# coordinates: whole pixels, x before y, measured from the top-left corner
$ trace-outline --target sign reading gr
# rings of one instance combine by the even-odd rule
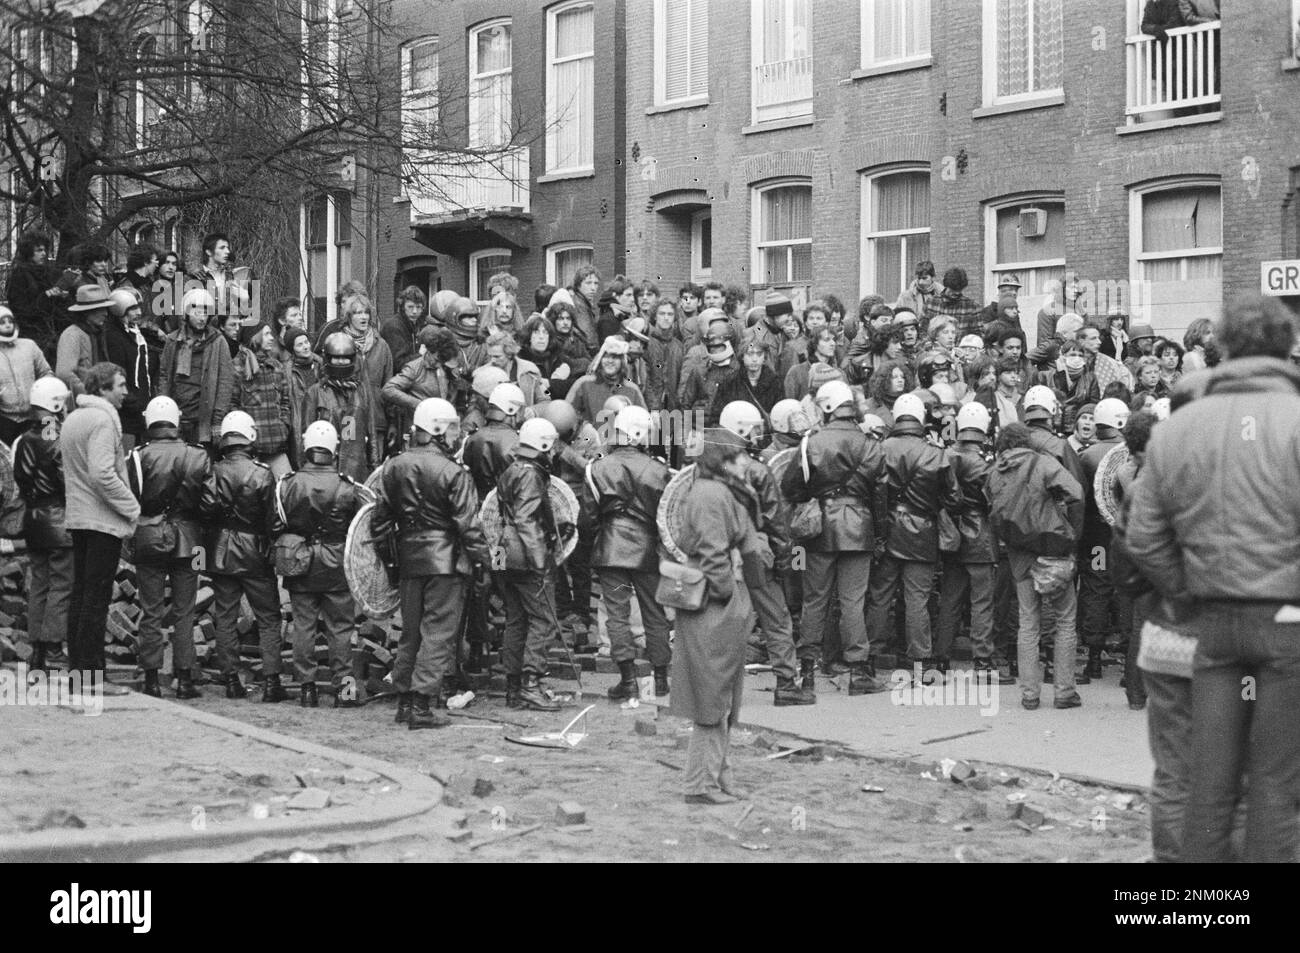
[[[1261,294],[1268,296],[1285,296],[1300,295],[1300,259],[1267,261],[1261,263]]]

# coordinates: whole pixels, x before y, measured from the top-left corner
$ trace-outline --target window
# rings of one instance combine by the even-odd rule
[[[486,249],[469,255],[469,286],[474,292],[474,299],[481,308],[490,304],[488,281],[492,275],[502,272],[512,273],[512,253],[507,249]]]
[[[511,24],[507,19],[483,25],[471,31],[469,41],[469,112],[470,146],[476,148],[506,144],[511,135],[512,91],[512,53]]]
[[[0,261],[5,262],[12,261],[16,256],[16,244],[20,229],[20,215],[17,200],[12,197],[0,204]],[[11,196],[20,195],[21,179],[16,171],[11,171],[9,178],[8,187]]]
[[[1195,180],[1155,185],[1130,193],[1130,246],[1132,250],[1131,278],[1135,283],[1135,300],[1139,289],[1149,309],[1148,320],[1159,331],[1180,331],[1196,318],[1218,319],[1222,301],[1222,212],[1220,187],[1218,181]]]
[[[342,284],[351,279],[351,194],[341,190],[317,195],[302,207],[303,260],[303,296],[310,299],[312,308],[311,319],[316,329],[335,317],[334,291]]]
[[[547,97],[547,172],[589,170],[593,168],[594,123],[594,6],[584,2],[556,7],[547,13],[547,50],[548,72]]]
[[[547,281],[559,287],[566,287],[570,285],[577,269],[582,266],[594,264],[594,250],[592,245],[585,243],[569,242],[551,246],[547,251]]]
[[[185,32],[188,60],[186,75],[187,99],[193,107],[200,108],[206,103],[207,95],[204,84],[215,41],[213,33],[214,15],[212,8],[205,0],[193,0],[185,9]]]
[[[153,245],[156,233],[154,224],[146,221],[131,228],[128,234],[128,243],[130,246]]]
[[[162,91],[157,81],[149,79],[150,75],[157,67],[157,41],[153,35],[146,35],[140,39],[136,46],[137,66],[137,76],[134,89],[133,119],[135,148],[144,149],[156,141],[157,126],[162,116],[160,98]]]
[[[303,0],[304,29],[306,36],[304,47],[304,70],[306,78],[308,103],[320,111],[337,102],[340,82],[340,28],[337,5],[331,0]]]
[[[333,240],[335,256],[335,288],[351,280],[352,221],[352,195],[345,191],[338,191],[333,194],[333,209],[334,219]]]
[[[754,232],[753,276],[756,284],[777,285],[810,283],[812,278],[811,184],[785,182],[754,190],[752,216]]]
[[[862,64],[864,68],[913,60],[928,60],[930,56],[930,0],[862,0]]]
[[[1021,196],[1013,201],[992,204],[985,207],[985,298],[997,301],[997,285],[1006,275],[1014,275],[1022,285],[1017,295],[1023,327],[1029,328],[1033,323],[1029,319],[1056,297],[1065,280],[1065,204],[1059,193],[1040,196]]]
[[[1219,18],[1205,19],[1198,7],[1217,13],[1218,4],[1178,4],[1189,7],[1190,18],[1186,25],[1168,28],[1161,37],[1147,35],[1141,28],[1147,4],[1140,0],[1127,0],[1127,34],[1125,42],[1127,74],[1125,119],[1128,126],[1202,114],[1218,113],[1221,105],[1220,26]]]
[[[702,282],[712,278],[712,209],[706,209],[693,213],[691,220],[691,281]]]
[[[988,105],[1025,101],[1062,93],[1063,55],[1062,0],[984,0],[984,103]]]
[[[916,265],[930,257],[930,175],[928,167],[888,171],[863,177],[861,194],[863,233],[861,273],[862,294],[878,293],[891,303],[909,285]]]
[[[424,149],[432,146],[436,133],[438,101],[437,96],[439,78],[438,37],[426,37],[405,44],[401,47],[403,144],[408,148]]]
[[[708,94],[708,0],[656,0],[655,17],[655,105],[668,105],[706,99]]]
[[[813,62],[811,54],[811,0],[752,0],[753,119],[755,123],[812,114]]]

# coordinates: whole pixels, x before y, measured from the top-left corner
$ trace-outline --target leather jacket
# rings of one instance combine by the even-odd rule
[[[621,568],[644,571],[656,571],[659,536],[656,519],[660,500],[670,478],[668,466],[635,446],[623,445],[588,465],[586,480],[589,499],[597,515],[598,528],[592,560],[593,567]]]
[[[560,536],[549,496],[549,467],[546,455],[530,447],[519,445],[514,448],[510,464],[502,474],[497,487],[498,499],[503,521],[517,532],[529,570],[544,571],[553,566],[553,551]]]
[[[204,448],[181,441],[178,428],[157,426],[149,432],[151,439],[133,451],[127,461],[128,478],[132,491],[140,502],[142,518],[164,515],[177,529],[177,548],[173,555],[178,558],[189,558],[195,546],[202,545],[203,531],[200,521],[200,501],[201,489],[211,473],[208,453]]]
[[[312,555],[310,568],[303,576],[285,577],[285,586],[288,591],[327,592],[347,590],[347,583],[343,568],[344,547],[349,526],[357,511],[375,497],[369,490],[336,470],[333,465],[306,462],[298,471],[284,475],[277,481],[270,529],[273,540],[286,533],[298,534],[308,541]]]
[[[510,464],[510,452],[518,442],[518,435],[515,429],[503,420],[490,418],[488,423],[472,435],[465,443],[463,459],[471,474],[480,499],[482,499],[497,486],[499,478]],[[500,412],[490,408],[489,413],[496,415]]]
[[[891,518],[886,554],[897,559],[934,563],[939,560],[937,519],[941,508],[954,517],[960,512],[961,498],[956,478],[948,462],[946,451],[929,443],[925,438],[923,425],[907,418],[895,425],[890,437],[883,441]]]
[[[974,441],[959,440],[949,453],[949,463],[957,480],[961,497],[961,513],[955,521],[962,538],[961,548],[956,555],[957,561],[963,564],[979,564],[996,563],[998,559],[998,545],[990,517],[991,503],[988,486],[989,476],[992,470],[992,458],[986,453],[982,444]]]
[[[250,447],[239,446],[226,450],[224,458],[212,466],[212,474],[203,486],[200,509],[208,524],[210,544],[207,570],[215,575],[269,577],[275,574],[268,557],[268,536],[273,508],[274,477],[269,469],[251,456]]]
[[[802,503],[815,498],[821,501],[823,520],[822,535],[802,543],[811,552],[873,552],[877,547],[877,537],[885,532],[885,458],[879,442],[868,439],[851,415],[834,417],[822,429],[806,437],[809,478],[805,480],[802,465],[802,452],[783,472],[781,492],[791,503]]]
[[[14,481],[26,507],[22,536],[31,550],[68,549],[73,543],[64,523],[65,513],[65,489],[59,440],[59,423],[53,416],[46,416],[31,423],[26,431],[19,435],[12,449]]]

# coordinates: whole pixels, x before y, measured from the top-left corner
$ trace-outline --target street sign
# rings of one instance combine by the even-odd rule
[[[1261,263],[1261,294],[1268,296],[1293,296],[1300,295],[1300,259],[1266,261]]]

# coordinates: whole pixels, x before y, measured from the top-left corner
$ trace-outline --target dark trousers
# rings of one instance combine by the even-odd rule
[[[1017,660],[1017,652],[1019,621],[1019,604],[1014,580],[1011,573],[1009,561],[1004,554],[997,563],[994,582],[994,598],[993,639],[995,651],[1008,660]]]
[[[763,643],[774,673],[779,678],[794,678],[797,673],[792,619],[784,598],[781,579],[773,569],[766,569],[764,586],[749,588],[751,602]],[[749,628],[753,628],[752,619]]]
[[[550,569],[542,571],[526,570],[507,570],[496,573],[505,604],[506,622],[502,658],[507,676],[519,676],[525,673],[540,676],[546,671],[545,650],[551,639],[556,637],[558,628],[554,604],[553,577]]]
[[[555,570],[557,615],[563,619],[574,614],[590,626],[592,620],[592,572],[591,561],[594,543],[590,538],[584,539],[580,536],[573,552],[565,562]]]
[[[905,621],[909,659],[919,661],[930,657],[932,652],[932,637],[928,603],[936,569],[933,563],[902,560],[887,556],[876,566],[871,582],[868,615],[868,630],[872,655],[877,655],[884,651],[889,639],[888,613],[901,580],[905,605]]]
[[[633,661],[636,657],[636,648],[631,628],[631,603],[634,592],[639,604],[645,631],[647,657],[653,667],[665,667],[671,664],[671,652],[669,640],[670,625],[663,608],[655,599],[660,576],[657,572],[605,567],[599,570],[602,598],[607,614],[606,630],[610,640],[610,657],[614,662]]]
[[[67,638],[69,610],[73,589],[73,550],[69,548],[29,551],[28,612],[28,638],[31,643],[42,642],[58,645]]]
[[[456,648],[455,643],[464,609],[468,581],[463,577],[452,575],[402,578],[400,582],[402,629],[392,673],[394,687],[400,692],[415,692],[429,697],[442,691],[443,678],[454,660]]]
[[[164,651],[162,629],[167,607],[164,592],[168,579],[171,584],[171,606],[175,623],[172,631],[173,673],[189,675],[196,662],[193,631],[198,574],[188,557],[159,564],[137,564],[136,573],[140,605],[142,612],[137,629],[140,666],[146,670],[157,670],[162,667]]]
[[[1150,793],[1152,847],[1155,860],[1161,863],[1177,862],[1181,853],[1186,808],[1190,784],[1192,749],[1192,680],[1176,676],[1140,671],[1148,700],[1148,737],[1155,768]]]
[[[870,654],[865,621],[865,601],[871,574],[871,553],[860,551],[847,552],[807,552],[804,578],[804,600],[798,651],[799,658],[817,658],[822,652],[824,634],[828,625],[832,598],[838,596],[841,612],[840,624],[843,635],[843,658],[848,663],[865,663]]]
[[[933,653],[935,657],[945,659],[949,657],[963,609],[968,599],[971,607],[971,624],[970,635],[973,659],[990,659],[993,654],[995,564],[964,564],[950,557],[944,560],[939,596],[939,612],[936,626]]]
[[[1081,547],[1078,560],[1079,574],[1078,601],[1078,632],[1080,640],[1092,653],[1103,649],[1110,629],[1115,592],[1108,569],[1110,554],[1100,543],[1089,543]]]
[[[293,616],[293,655],[295,674],[299,683],[315,682],[317,673],[315,646],[318,619],[324,626],[333,686],[341,686],[343,677],[351,672],[351,640],[356,631],[356,606],[349,590],[345,584],[341,589],[327,592],[291,591],[290,598]]]
[[[1295,862],[1300,836],[1297,803],[1300,799],[1300,732],[1296,732],[1296,712],[1300,710],[1300,624],[1273,621],[1282,603],[1207,603],[1187,630],[1198,638],[1192,686],[1192,779],[1181,862],[1229,862],[1235,806],[1241,793],[1243,776],[1249,766],[1245,844],[1242,859],[1247,862]]]
[[[247,596],[258,626],[263,675],[279,675],[282,670],[280,647],[282,642],[280,600],[275,577],[212,575],[212,583],[215,595],[212,612],[216,638],[218,663],[222,673],[228,675],[237,671],[239,654],[237,624],[242,596]]]
[[[67,636],[69,668],[85,670],[103,670],[105,666],[104,641],[108,610],[122,546],[121,538],[97,531],[72,529],[74,583],[69,607]]]

